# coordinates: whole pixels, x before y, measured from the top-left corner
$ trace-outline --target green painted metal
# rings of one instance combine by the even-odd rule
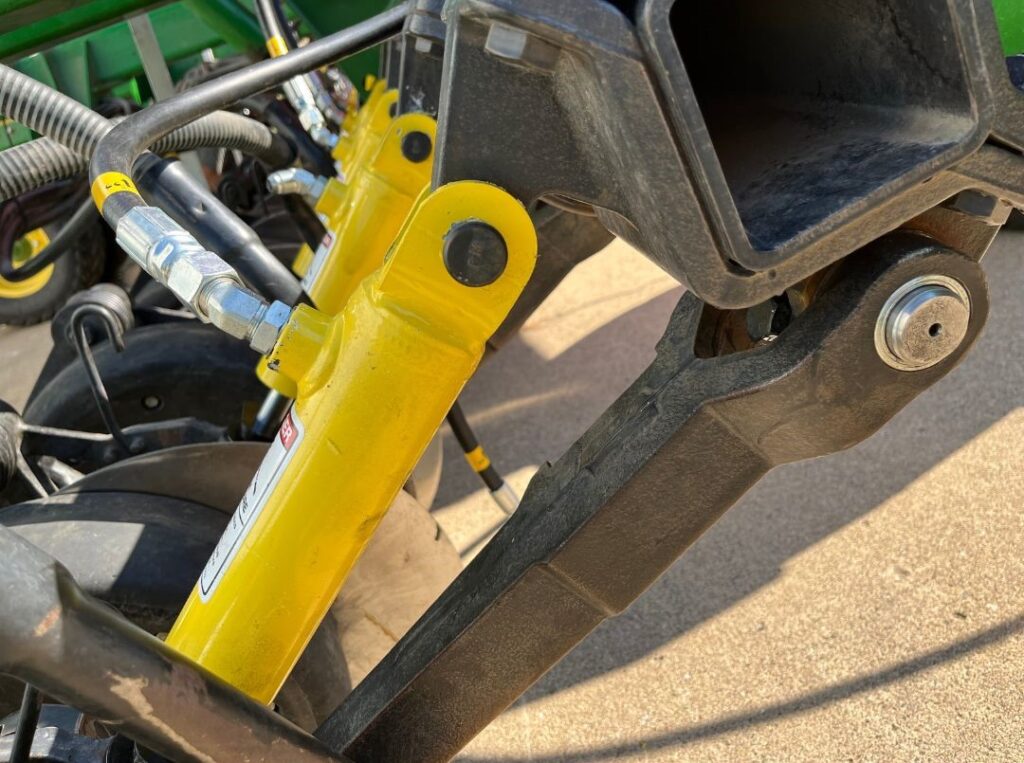
[[[263,51],[265,41],[254,14],[233,0],[184,0],[183,4],[189,8],[201,22],[220,35],[226,43],[239,50]]]
[[[198,61],[199,52],[210,47],[220,59],[245,51],[261,55],[265,45],[249,0],[182,0],[169,4],[165,0],[0,0],[0,60],[92,107],[102,95],[117,95],[143,104],[151,95],[129,27],[123,19],[148,11],[160,46],[175,80]],[[317,38],[355,23],[387,7],[392,0],[347,0],[338,3],[319,0],[293,0],[287,5],[303,25],[303,31]],[[347,60],[344,67],[355,82],[362,83],[365,74],[378,71],[379,52],[368,51]],[[0,118],[0,149],[32,139],[32,133],[22,126]]]
[[[80,36],[93,30],[163,4],[152,0],[94,0],[90,2],[76,4],[65,0],[40,0],[30,4],[25,0],[0,0],[0,60],[6,61],[12,58],[24,56],[71,38]],[[16,9],[4,11],[6,4],[19,5]]]
[[[11,120],[0,117],[0,150],[31,140],[32,136],[31,130]]]
[[[62,39],[97,41],[89,46],[99,59],[106,58],[107,47],[112,40],[117,41],[116,50],[119,55],[127,48],[119,39],[132,40],[126,23],[115,23],[145,10],[152,10],[151,17],[162,45],[169,44],[176,48],[196,48],[190,38],[201,38],[213,48],[226,42],[238,50],[255,50],[262,47],[262,39],[255,18],[234,0],[192,0],[162,8],[151,0],[94,0],[51,18],[36,18],[19,27],[8,29],[7,17],[0,15],[0,35],[0,60],[7,61],[29,55],[45,48],[52,50],[55,43]],[[162,23],[173,29],[173,34],[160,34]],[[7,2],[19,2],[23,0],[0,0],[0,8]],[[46,0],[40,0],[40,5],[46,5]],[[98,32],[87,34],[98,27]]]
[[[104,95],[113,95],[142,103],[150,97],[149,87],[128,24],[119,20],[112,24],[18,59],[14,63],[15,68],[91,107]],[[149,13],[161,49],[175,79],[197,62],[201,51],[210,47],[220,58],[246,51],[262,50],[263,39],[254,17],[234,0],[186,0],[179,3],[158,7]],[[33,33],[34,22],[26,27],[0,36],[0,50],[18,52],[35,49],[52,30],[41,37]],[[32,133],[23,127],[9,123],[0,130],[0,149],[31,139]],[[23,0],[0,0],[1,9]],[[112,12],[107,0],[100,1],[108,4],[101,14]]]
[[[16,64],[16,68],[48,84],[54,84],[58,89],[91,106],[97,96],[108,92],[114,86],[143,76],[143,68],[127,23],[121,22],[23,59]],[[166,61],[172,64],[183,61],[190,65],[204,48],[224,48],[222,35],[200,21],[190,9],[181,3],[157,9],[149,14]],[[50,70],[51,76],[45,79],[39,72],[45,67]]]
[[[998,25],[1005,53],[1009,55],[1024,53],[1024,0],[993,0]]]

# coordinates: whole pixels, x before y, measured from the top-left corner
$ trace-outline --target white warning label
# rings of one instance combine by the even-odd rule
[[[304,290],[308,293],[316,281],[320,274],[330,252],[334,239],[333,235],[329,230],[325,234],[313,257],[307,270],[301,281]]]
[[[209,600],[231,563],[285,470],[303,437],[304,429],[296,412],[292,409],[286,417],[263,460],[201,574],[199,581],[200,598],[204,603]]]

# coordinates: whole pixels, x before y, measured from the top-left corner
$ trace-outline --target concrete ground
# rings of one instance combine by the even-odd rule
[[[1024,535],[1024,303],[1024,236],[1004,233],[986,260],[994,309],[983,337],[965,362],[870,440],[841,455],[778,469],[769,475],[624,615],[600,628],[473,742],[459,759],[481,763],[626,760],[749,761],[1024,761],[1024,556],[1019,552]],[[654,344],[680,291],[668,277],[622,244],[616,244],[576,270],[515,341],[484,367],[463,395],[464,407],[495,462],[521,493],[539,463],[556,458],[652,359]],[[447,438],[444,483],[434,512],[466,559],[502,518]],[[26,366],[41,360],[48,332],[38,329],[0,332],[0,396],[20,403]]]

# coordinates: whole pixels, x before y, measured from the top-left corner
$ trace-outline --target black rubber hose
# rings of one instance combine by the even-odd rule
[[[271,0],[254,0],[254,8],[258,22],[265,37],[268,41],[274,38],[280,38],[285,44],[288,50],[292,50],[298,47],[297,43],[292,44],[293,35],[288,25],[277,12]]]
[[[0,203],[0,262],[4,263],[0,270],[4,273],[14,271],[13,260],[13,249],[18,239],[31,229],[51,224],[71,213],[88,195],[81,183],[66,180],[57,182],[31,192],[19,198]]]
[[[469,424],[459,403],[455,402],[446,417],[453,434],[467,458],[471,466],[491,492],[499,491],[505,481],[490,462],[484,453],[476,436]],[[483,463],[487,464],[480,468]]]
[[[297,196],[289,194],[281,197],[285,207],[292,218],[305,243],[315,251],[322,241],[327,232],[326,227],[312,208],[303,200]]]
[[[299,48],[299,41],[294,29],[288,21],[280,0],[271,0],[271,9],[273,16],[280,31],[279,32],[284,40],[289,50],[293,50]]]
[[[0,112],[53,139],[82,155],[89,156],[107,134],[113,131],[110,122],[76,101],[8,67],[0,65]],[[249,284],[269,298],[288,301],[277,294],[293,295],[298,287],[296,279],[272,253],[258,239],[239,250],[245,258],[231,264]],[[234,225],[242,226],[255,236],[241,220],[223,205],[206,186],[183,171],[175,174],[180,183],[179,196],[194,212],[209,208],[218,210],[218,216]],[[193,121],[189,119],[173,125],[159,135],[158,139]],[[132,155],[129,170],[138,155],[145,151]],[[123,197],[129,194],[119,193],[110,198]],[[274,273],[274,278],[266,279],[266,273]],[[130,194],[141,204],[141,197]],[[281,286],[295,281],[296,286]],[[207,217],[212,226],[215,217]],[[223,234],[231,237],[231,230]],[[174,98],[162,103],[170,103]]]
[[[238,269],[246,281],[267,297],[294,305],[302,295],[301,286],[288,268],[276,258],[264,258],[261,253],[264,246],[253,230],[236,216],[214,194],[198,203],[194,199],[188,204],[191,177],[180,163],[160,158],[148,152],[136,163],[136,174],[140,190],[168,213],[172,218],[192,232],[205,247],[219,253],[230,264]],[[11,282],[23,281],[33,276],[71,250],[98,220],[98,212],[91,198],[85,198],[68,221],[40,253],[23,266],[14,269],[9,252],[0,253],[0,276]]]
[[[287,104],[266,93],[239,100],[238,106],[246,109],[258,119],[265,122],[274,130],[285,137],[288,142],[295,148],[298,162],[303,166],[316,174],[331,177],[336,173],[333,159],[327,150],[315,142],[305,130],[295,113]]]
[[[299,42],[279,0],[255,0],[254,5],[259,23],[268,41],[276,37],[283,45],[285,52],[299,49]],[[341,125],[345,115],[339,111],[332,97],[315,71],[306,71],[301,76],[309,89],[316,107],[327,120],[336,125]]]
[[[39,690],[30,684],[26,684],[24,689],[23,696],[9,759],[13,763],[28,763],[31,759],[31,748],[40,714],[42,700]]]
[[[245,281],[267,298],[295,305],[302,295],[301,285],[289,268],[271,254],[257,234],[212,193],[198,201],[192,193],[193,178],[179,162],[162,159],[151,153],[146,153],[135,164],[135,177],[140,191],[149,199],[195,236],[204,247],[219,254],[224,260],[237,269]]]
[[[155,142],[175,129],[213,111],[223,108],[245,97],[278,85],[290,78],[377,44],[400,32],[410,4],[404,3],[356,25],[328,36],[282,56],[266,60],[215,79],[155,104],[127,118],[107,134],[97,147],[90,164],[90,182],[110,171],[129,176],[136,158]],[[104,217],[112,227],[132,208],[143,203],[138,196],[129,192],[118,192],[107,197],[102,209]]]
[[[89,231],[90,227],[97,223],[99,215],[91,198],[87,197],[77,208],[70,218],[39,254],[20,267],[14,269],[9,252],[0,255],[0,276],[11,283],[27,280],[58,260],[62,256],[73,249]]]
[[[288,141],[256,120],[228,112],[217,112],[176,130],[153,146],[153,150],[160,154],[210,147],[238,150],[255,157],[273,169],[288,166],[295,158],[296,152]],[[44,137],[0,152],[0,201],[15,197],[58,179],[67,178],[88,170],[88,158],[50,138]]]

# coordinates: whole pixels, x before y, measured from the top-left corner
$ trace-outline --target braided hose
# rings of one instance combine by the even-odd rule
[[[41,187],[55,180],[72,177],[87,168],[88,160],[67,147],[47,138],[41,138],[0,152],[0,201],[5,201]]]
[[[288,146],[265,125],[242,115],[222,111],[212,113],[178,129],[155,143],[152,149],[155,153],[163,153],[211,147],[235,149],[254,156],[273,166],[285,165],[295,157]]]
[[[114,122],[106,120],[75,101],[72,108],[59,99],[51,98],[48,104],[31,108],[23,102],[24,94],[38,90],[19,81],[12,89],[9,85],[13,78],[4,79],[9,70],[0,65],[0,114],[5,114],[50,137],[36,140],[0,152],[0,201],[10,199],[53,181],[73,176],[87,170],[89,156],[100,138],[112,129]],[[152,149],[159,154],[211,147],[238,150],[262,160],[273,168],[288,165],[295,155],[286,142],[260,122],[229,112],[214,112],[180,128],[156,143]],[[62,142],[58,135],[81,147],[79,151]],[[84,116],[94,115],[102,124]],[[83,127],[73,129],[80,120]]]
[[[191,177],[174,162],[164,168],[168,182],[175,181],[176,195],[190,202],[179,209],[182,225],[195,230],[205,240],[232,253],[233,262],[242,276],[258,290],[282,301],[295,302],[301,292],[293,274],[262,243],[256,234],[199,181]],[[86,158],[92,156],[103,138],[114,128],[114,124],[76,101],[8,67],[0,65],[0,114],[5,114]],[[213,112],[207,115],[215,117],[202,125],[200,119],[180,122],[176,127],[182,130],[183,147],[198,147],[207,136],[217,144],[237,139],[268,147],[269,155],[278,159],[275,165],[290,163],[294,155],[290,144],[264,127],[252,128],[249,120],[241,116]],[[133,153],[129,166],[129,172],[136,159],[168,164],[147,150]],[[165,205],[172,203],[161,186],[150,190]],[[47,174],[47,163],[41,162],[35,174],[37,179]],[[66,162],[67,154],[62,153],[54,163]],[[27,149],[38,160],[40,150],[36,149]],[[14,162],[28,153],[15,153]],[[31,177],[34,173],[28,170],[21,175]],[[166,133],[169,139],[175,134],[169,129]],[[0,256],[5,256],[5,249],[0,246]],[[14,149],[0,153],[3,158]]]
[[[55,140],[80,155],[89,157],[102,137],[108,132],[111,126],[108,120],[67,96],[9,67],[0,65],[0,113],[29,127],[34,130]]]

